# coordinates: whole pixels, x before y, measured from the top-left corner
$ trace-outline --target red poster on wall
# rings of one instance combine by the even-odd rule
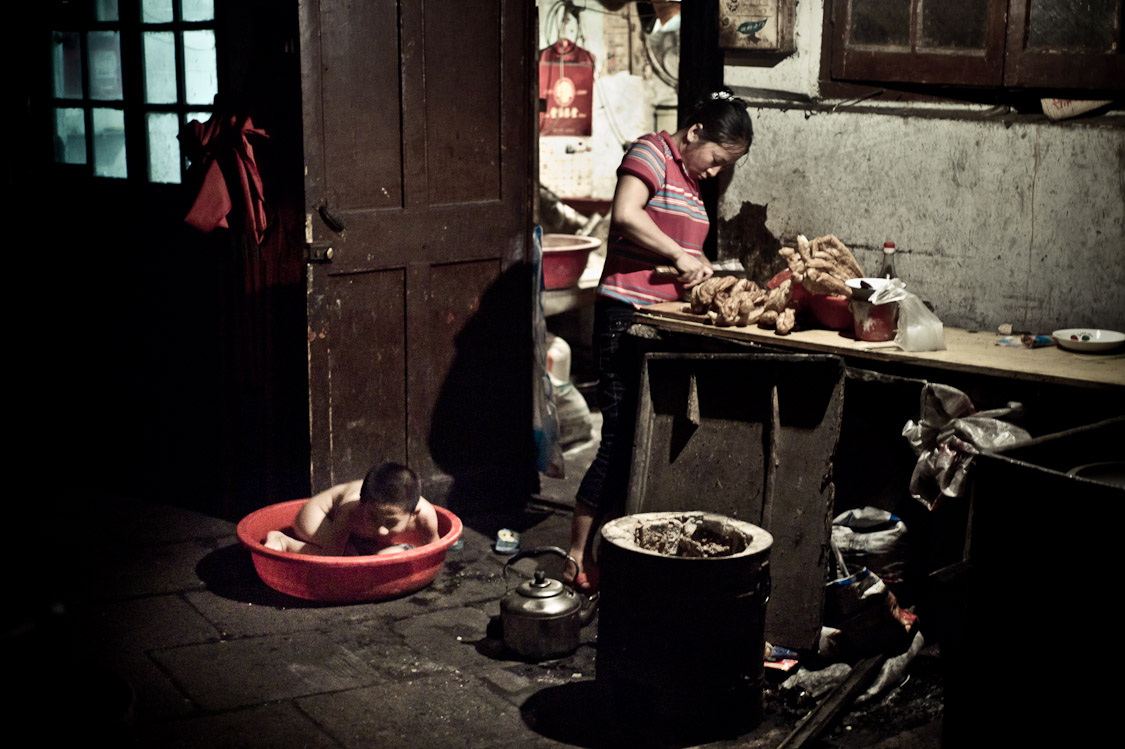
[[[592,106],[594,78],[594,58],[589,52],[579,47],[569,39],[561,39],[553,45],[541,51],[539,61],[539,80],[540,96],[546,99],[546,106],[539,116],[540,135],[591,136]]]

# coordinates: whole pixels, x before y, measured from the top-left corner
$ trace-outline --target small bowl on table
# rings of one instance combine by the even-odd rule
[[[1072,328],[1055,330],[1052,334],[1059,347],[1080,353],[1091,353],[1109,351],[1119,347],[1125,340],[1125,334],[1116,331],[1093,328]]]

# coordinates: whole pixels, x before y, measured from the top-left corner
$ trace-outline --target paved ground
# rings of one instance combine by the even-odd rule
[[[491,549],[496,529],[507,526],[521,531],[523,547],[567,544],[574,486],[590,456],[590,446],[568,455],[571,474],[566,481],[545,480],[541,502],[508,516],[465,517],[464,548],[450,552],[443,570],[432,586],[407,597],[375,604],[332,606],[305,603],[270,590],[257,578],[248,553],[237,544],[233,523],[166,506],[112,501],[112,513],[82,521],[101,541],[78,567],[65,569],[55,597],[31,596],[5,638],[5,654],[18,696],[6,706],[22,725],[35,725],[37,741],[103,739],[116,746],[161,747],[509,747],[685,745],[662,736],[658,726],[621,726],[598,708],[594,663],[597,622],[583,630],[583,643],[572,656],[537,664],[520,662],[506,653],[494,630],[501,597],[513,581],[501,578],[505,558]],[[938,746],[941,713],[924,715],[908,697],[895,716],[839,728],[830,746]],[[747,735],[711,742],[708,746],[778,746],[808,706],[787,706],[771,695],[761,727]],[[522,560],[516,569],[529,573],[535,560]]]

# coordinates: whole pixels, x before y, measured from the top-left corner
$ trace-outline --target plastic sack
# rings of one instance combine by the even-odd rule
[[[938,317],[926,307],[920,298],[908,292],[899,303],[898,322],[898,331],[894,340],[897,345],[905,351],[931,351],[942,350],[946,348],[942,323]]]
[[[560,440],[557,408],[554,398],[554,390],[548,370],[548,352],[545,315],[542,303],[542,293],[544,289],[542,235],[541,227],[536,226],[532,236],[533,318],[534,371],[533,376],[533,434],[537,450],[537,466],[539,471],[552,478],[565,478],[565,463]]]
[[[894,585],[903,581],[907,555],[906,543],[907,529],[902,520],[892,513],[875,507],[864,507],[845,511],[833,519],[831,538],[850,569],[867,567],[889,585]]]
[[[585,398],[570,380],[571,347],[563,338],[547,332],[547,369],[552,388],[552,396],[555,404],[559,433],[559,443],[564,449],[575,443],[587,441],[592,438],[593,422],[590,410]]]
[[[977,412],[968,396],[958,389],[939,384],[927,383],[922,391],[919,422],[908,420],[902,431],[918,458],[910,483],[911,494],[931,510],[935,509],[943,497],[962,497],[968,488],[967,480],[973,457],[981,451],[1009,446],[1030,439],[1030,433],[1004,419],[1021,416],[1023,408],[1020,403],[1010,402],[1002,408]]]

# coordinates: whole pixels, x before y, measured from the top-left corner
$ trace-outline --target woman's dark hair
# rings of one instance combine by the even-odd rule
[[[416,507],[421,491],[420,479],[410,468],[400,464],[389,462],[371,469],[363,480],[360,491],[360,501],[364,503],[389,504],[399,507],[406,512],[413,512]]]
[[[702,128],[701,137],[705,140],[719,144],[725,147],[745,144],[747,150],[753,141],[753,130],[751,121],[747,111],[747,102],[733,95],[729,90],[724,88],[704,96],[686,120],[683,127],[700,124]]]

